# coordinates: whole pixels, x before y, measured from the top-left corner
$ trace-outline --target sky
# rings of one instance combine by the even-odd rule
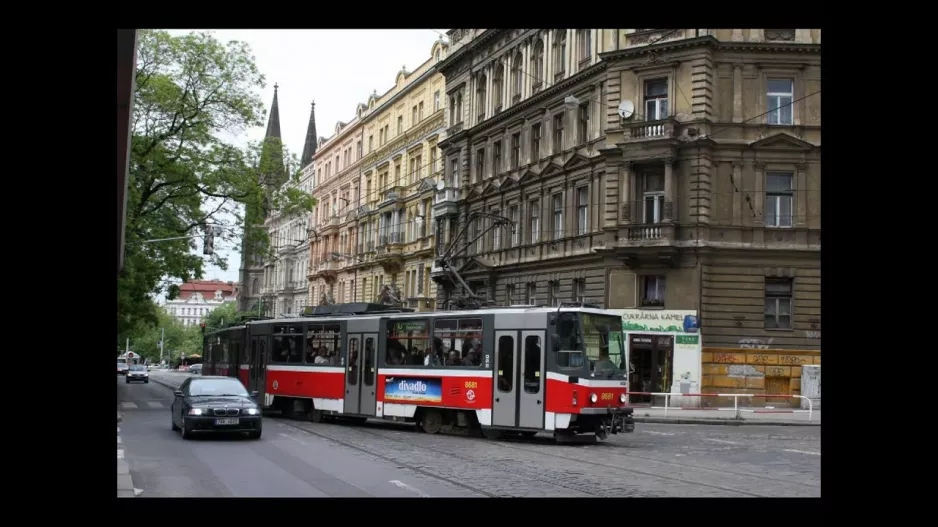
[[[357,103],[365,103],[373,91],[382,94],[393,86],[398,71],[404,66],[410,72],[429,58],[433,43],[445,35],[446,29],[422,29],[418,30],[215,30],[211,32],[222,42],[237,40],[249,43],[260,71],[265,75],[266,86],[258,92],[265,106],[265,125],[248,130],[236,136],[225,135],[225,139],[242,144],[263,139],[274,91],[273,84],[278,84],[278,98],[282,138],[288,150],[299,158],[304,146],[312,101],[316,102],[317,136],[328,137],[332,135],[337,121],[349,122],[354,116]],[[207,265],[202,278],[237,281],[240,258],[239,247],[231,243],[216,241],[215,250],[229,260],[226,272],[213,265]],[[188,34],[191,30],[169,30],[173,36]]]

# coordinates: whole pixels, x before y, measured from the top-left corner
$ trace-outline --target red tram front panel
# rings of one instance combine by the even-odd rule
[[[316,366],[302,365],[268,364],[266,370],[265,394],[269,397],[277,396],[312,399],[316,409],[342,412],[345,388],[345,381],[344,368],[340,366]]]
[[[598,410],[604,410],[610,408],[627,408],[627,383],[624,379],[616,380],[599,380],[588,378],[578,377],[575,382],[571,382],[571,376],[548,371],[546,387],[545,418],[548,429],[553,429],[550,423],[554,423],[556,428],[565,428],[564,422],[569,422],[569,414],[594,413]],[[592,400],[592,395],[596,395],[596,402]]]
[[[461,409],[475,412],[481,424],[491,423],[493,383],[492,370],[434,369],[430,370],[399,368],[381,368],[378,373],[378,383],[376,413],[376,417],[396,417],[413,418],[419,406]]]

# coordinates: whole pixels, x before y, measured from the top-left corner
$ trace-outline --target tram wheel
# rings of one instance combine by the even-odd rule
[[[438,433],[442,427],[442,415],[439,410],[431,409],[425,409],[422,413],[420,421],[420,427],[425,433],[432,434]]]
[[[494,440],[500,439],[504,435],[504,431],[499,429],[491,429],[481,428],[481,433],[483,437],[487,439]]]
[[[324,418],[324,412],[321,410],[311,409],[307,415],[309,420],[314,423],[319,423],[323,422]]]

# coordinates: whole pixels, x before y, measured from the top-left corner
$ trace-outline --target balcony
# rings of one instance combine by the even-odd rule
[[[451,137],[458,133],[462,131],[464,126],[463,122],[459,122],[448,128],[446,133],[447,137]]]
[[[455,187],[444,187],[442,190],[438,190],[435,195],[433,205],[433,214],[434,218],[446,215],[458,213],[458,205],[461,195],[460,189]]]
[[[333,231],[338,227],[339,223],[339,219],[337,216],[333,216],[320,224],[318,231],[319,234],[322,235],[329,233]]]
[[[660,197],[626,203],[622,207],[622,217],[625,221],[619,226],[618,239],[608,250],[631,265],[638,266],[671,266],[676,263],[679,250],[677,246],[679,228],[674,221],[676,207],[674,201]]]
[[[625,142],[634,142],[672,139],[679,136],[679,122],[672,118],[667,119],[652,121],[631,122],[623,124],[623,134]]]
[[[379,240],[379,245],[376,250],[375,260],[389,273],[396,273],[402,270],[404,261],[403,252],[403,233],[399,232],[393,232],[388,235],[382,235]]]

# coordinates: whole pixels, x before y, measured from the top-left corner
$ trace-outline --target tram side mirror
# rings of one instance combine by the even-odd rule
[[[182,391],[180,390],[174,390],[173,394],[177,397],[182,397],[183,395]]]
[[[250,392],[250,396],[253,398],[257,398],[259,394],[259,391],[255,390]]]

